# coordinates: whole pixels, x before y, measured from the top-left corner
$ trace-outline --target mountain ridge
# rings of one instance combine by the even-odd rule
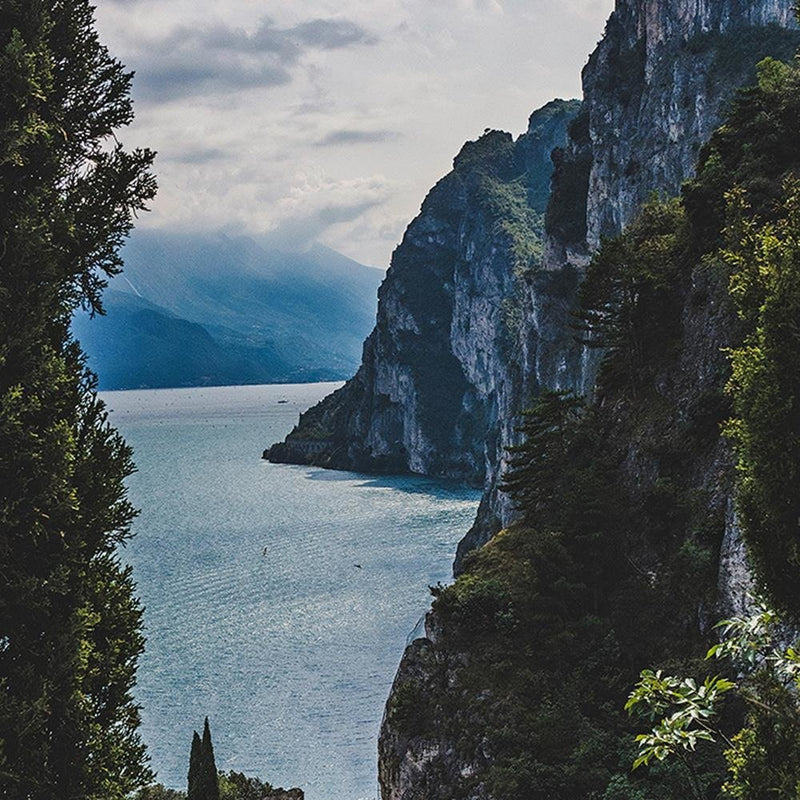
[[[99,375],[101,389],[110,389],[335,380],[345,378],[359,362],[362,339],[374,321],[375,294],[382,273],[317,244],[304,254],[267,249],[250,237],[137,231],[124,249],[125,271],[113,279],[104,298],[107,315],[97,317],[77,316],[72,327],[88,354],[90,367]]]

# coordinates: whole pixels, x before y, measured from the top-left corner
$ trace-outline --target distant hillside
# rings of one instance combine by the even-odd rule
[[[113,280],[104,297],[105,317],[76,316],[72,328],[89,356],[90,367],[98,374],[101,389],[142,388],[331,380],[347,377],[358,365],[363,340],[375,321],[376,291],[383,274],[318,244],[307,253],[287,253],[263,247],[252,239],[215,234],[203,236],[136,231],[124,250],[125,272]]]

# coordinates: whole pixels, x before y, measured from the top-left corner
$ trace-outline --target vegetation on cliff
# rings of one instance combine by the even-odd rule
[[[581,334],[605,353],[594,400],[587,404],[569,393],[543,394],[522,423],[523,444],[513,449],[505,486],[520,511],[520,521],[466,559],[461,577],[452,586],[434,590],[433,651],[426,656],[433,679],[403,673],[386,715],[406,742],[454,742],[458,763],[465,765],[456,781],[457,796],[519,798],[596,796],[608,800],[717,795],[727,779],[722,747],[699,753],[689,772],[669,763],[631,773],[634,723],[622,712],[629,690],[643,666],[695,673],[711,641],[719,554],[728,501],[732,493],[760,584],[789,616],[800,614],[797,592],[800,446],[798,319],[800,315],[800,192],[791,179],[800,151],[800,66],[767,60],[760,65],[757,85],[741,93],[727,120],[703,151],[697,173],[680,200],[653,200],[621,237],[604,242],[590,267],[582,291]],[[777,742],[766,714],[751,719],[732,751],[726,793],[750,800],[764,796],[740,779]],[[798,718],[795,698],[764,686],[761,701]],[[730,704],[721,723],[733,732],[742,726],[742,709]],[[794,722],[780,743],[781,752],[795,753]],[[421,719],[405,707],[412,699],[432,706]]]
[[[800,654],[782,641],[786,634],[776,613],[754,598],[752,612],[747,616],[724,620],[715,627],[721,628],[721,641],[710,648],[705,659],[725,659],[734,679],[713,675],[701,680],[664,675],[661,671],[644,670],[626,705],[626,709],[657,722],[651,731],[637,735],[639,754],[633,764],[634,769],[674,757],[685,766],[695,800],[704,800],[706,794],[694,765],[698,746],[724,746],[729,775],[722,789],[723,796],[745,800],[773,797],[795,800],[800,782],[800,717],[796,693],[800,686]],[[744,726],[736,734],[722,717],[723,705],[734,695],[747,711]]]

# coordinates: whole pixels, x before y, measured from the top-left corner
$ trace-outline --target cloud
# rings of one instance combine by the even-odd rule
[[[178,230],[224,230],[258,236],[270,231],[296,247],[314,237],[364,263],[383,264],[429,189],[449,168],[465,139],[474,139],[487,127],[523,132],[531,111],[555,96],[577,96],[581,69],[615,0],[306,0],[300,3],[241,0],[104,0],[96,3],[101,40],[138,75],[134,83],[136,120],[123,134],[126,147],[147,146],[157,150],[160,192],[140,225]]]
[[[291,35],[301,42],[309,46],[324,49],[334,49],[348,46],[354,44],[377,44],[378,38],[368,34],[359,26],[352,22],[345,20],[337,20],[315,19],[298,25],[291,29]]]
[[[224,159],[231,155],[220,148],[200,148],[194,149],[188,148],[173,154],[166,156],[172,161],[183,164],[200,165]],[[116,0],[119,2],[133,2],[136,0]],[[165,158],[162,154],[161,158]]]
[[[140,40],[134,60],[139,66],[135,87],[138,96],[157,101],[167,101],[204,94],[221,94],[254,87],[274,87],[288,84],[292,79],[292,71],[309,51],[339,49],[357,45],[373,45],[378,40],[355,22],[339,19],[314,19],[288,27],[279,27],[271,18],[264,18],[253,32],[220,24],[205,28],[179,27],[164,37]]]
[[[317,176],[299,175],[290,193],[277,205],[282,216],[264,236],[275,246],[287,249],[303,249],[311,244],[332,227],[357,220],[365,213],[384,204],[390,197],[390,188],[384,176],[337,181],[321,178]]]
[[[401,134],[396,131],[384,130],[372,131],[368,131],[345,129],[340,129],[329,133],[316,143],[321,146],[328,146],[352,144],[384,142],[399,138]]]

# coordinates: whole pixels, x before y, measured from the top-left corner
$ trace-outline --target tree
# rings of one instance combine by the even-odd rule
[[[188,779],[188,800],[220,800],[219,780],[215,759],[208,718],[206,716],[202,740],[196,732],[193,732]]]
[[[684,266],[687,234],[685,216],[680,200],[661,201],[652,199],[619,237],[604,240],[593,258],[579,292],[580,308],[576,314],[575,328],[580,332],[582,343],[593,348],[601,348],[605,354],[600,382],[601,386],[627,386],[633,393],[651,377],[653,367],[672,349],[664,346],[665,342],[675,343],[680,335],[674,319],[679,318],[681,271]]]
[[[200,790],[202,785],[203,759],[203,750],[200,736],[194,730],[191,745],[189,767],[187,782],[187,789],[188,797],[192,800],[197,800],[200,796]]]
[[[120,270],[118,249],[131,227],[134,214],[155,194],[155,182],[149,170],[154,154],[145,150],[125,151],[114,132],[132,120],[131,77],[98,41],[88,0],[0,0],[0,581],[0,795],[11,800],[65,798],[120,800],[149,780],[144,748],[137,734],[140,714],[131,694],[138,657],[142,650],[141,609],[134,598],[130,570],[120,565],[115,548],[128,537],[135,512],[126,498],[124,479],[133,469],[130,450],[109,424],[82,355],[69,333],[70,317],[79,304],[101,312],[100,296],[107,277]]]
[[[636,736],[640,752],[633,764],[634,768],[675,757],[681,760],[691,775],[694,795],[699,800],[707,795],[693,765],[692,755],[700,742],[725,742],[729,779],[723,787],[723,794],[741,800],[761,800],[766,797],[796,800],[800,784],[800,712],[796,695],[800,687],[800,655],[796,648],[781,644],[782,632],[777,614],[760,600],[751,615],[722,621],[716,626],[722,630],[721,642],[709,650],[707,659],[728,659],[739,674],[736,682],[720,676],[709,676],[703,681],[664,675],[661,671],[644,670],[626,705],[627,710],[637,712],[656,722],[651,732]],[[736,735],[728,735],[719,721],[722,700],[734,693],[747,705],[745,726]]]
[[[577,424],[586,410],[585,401],[570,391],[545,391],[537,398],[533,407],[523,412],[523,423],[515,430],[524,437],[521,444],[508,448],[510,458],[508,468],[504,474],[500,489],[510,495],[516,508],[527,522],[538,522],[555,501],[555,485],[561,480],[563,469],[567,467],[572,445],[576,436]]]

